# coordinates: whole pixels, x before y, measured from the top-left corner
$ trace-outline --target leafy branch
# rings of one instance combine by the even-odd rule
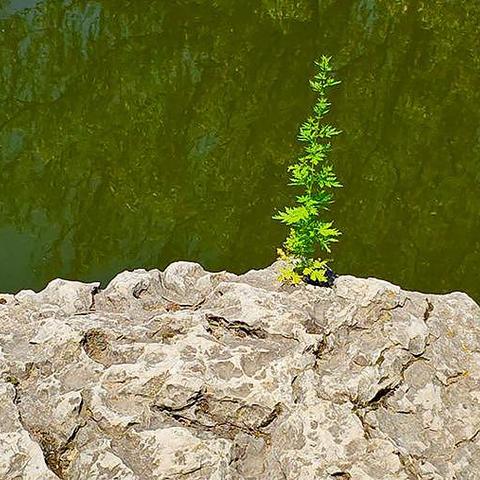
[[[303,280],[319,284],[327,281],[328,259],[319,258],[320,251],[330,253],[332,243],[337,242],[340,234],[331,221],[322,221],[320,212],[328,210],[333,201],[332,189],[342,186],[337,179],[332,165],[328,159],[331,148],[331,140],[342,132],[332,125],[323,122],[323,118],[329,113],[331,105],[327,95],[329,89],[341,83],[334,78],[331,63],[331,57],[322,56],[320,60],[315,62],[318,72],[310,83],[311,88],[318,96],[311,116],[300,126],[298,140],[304,144],[303,151],[295,163],[289,166],[290,184],[302,188],[302,193],[296,196],[296,206],[287,207],[273,217],[290,227],[288,235],[278,253],[279,258],[286,263],[281,272],[279,281],[296,284]]]

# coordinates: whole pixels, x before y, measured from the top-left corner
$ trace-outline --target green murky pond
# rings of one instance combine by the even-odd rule
[[[283,227],[270,219],[273,211],[287,203],[293,193],[287,182],[286,167],[297,151],[296,130],[311,107],[312,97],[307,82],[313,71],[312,61],[321,53],[333,54],[343,84],[334,97],[334,121],[344,132],[335,144],[334,159],[343,185],[332,213],[344,235],[334,252],[336,272],[384,278],[410,289],[439,292],[463,290],[480,299],[480,34],[480,2],[469,0],[94,0],[0,0],[0,292],[42,287],[53,277],[106,281],[125,268],[160,267],[180,258],[200,261],[207,269],[227,269],[237,272],[270,264],[284,235]]]

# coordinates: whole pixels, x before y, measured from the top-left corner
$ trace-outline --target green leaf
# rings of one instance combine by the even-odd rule
[[[321,126],[319,130],[318,135],[320,138],[325,138],[329,139],[333,137],[334,136],[338,135],[342,132],[331,125],[330,124],[326,124]]]
[[[320,171],[314,175],[314,183],[320,188],[338,188],[343,186],[338,181],[331,165],[324,165]]]
[[[324,237],[336,237],[340,235],[342,234],[335,228],[333,228],[333,222],[318,222],[316,231],[319,236]]]
[[[284,212],[280,212],[272,218],[279,220],[287,225],[291,225],[299,222],[308,218],[311,214],[308,209],[304,206],[294,207],[293,208],[287,207]]]
[[[315,140],[318,135],[319,130],[318,123],[312,116],[307,121],[302,124],[299,131],[298,139],[303,142],[311,142]]]
[[[290,267],[286,267],[286,268],[281,269],[278,279],[281,283],[292,284],[299,284],[301,281],[301,276]]]
[[[305,164],[295,164],[291,166],[290,165],[289,169],[292,173],[290,180],[292,185],[307,185],[309,181],[312,177],[311,167]]]

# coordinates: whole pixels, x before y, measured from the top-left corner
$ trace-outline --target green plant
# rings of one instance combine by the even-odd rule
[[[342,132],[330,124],[321,122],[331,108],[327,95],[327,90],[341,82],[334,78],[331,63],[331,57],[323,56],[315,64],[318,68],[318,72],[309,84],[318,97],[313,109],[313,114],[301,125],[297,139],[304,144],[303,152],[289,168],[291,175],[291,184],[303,190],[296,197],[296,206],[287,207],[272,218],[279,220],[290,227],[287,237],[278,253],[279,258],[285,262],[278,280],[287,283],[298,283],[302,280],[318,284],[327,281],[327,259],[321,259],[319,256],[322,251],[330,253],[330,247],[340,234],[331,221],[323,221],[320,214],[328,209],[333,200],[332,189],[343,186],[337,180],[332,163],[327,159],[331,149],[331,139]]]

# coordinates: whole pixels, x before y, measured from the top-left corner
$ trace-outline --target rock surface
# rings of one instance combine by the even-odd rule
[[[405,291],[382,280],[339,277],[332,289],[309,286],[281,287],[276,281],[276,266],[238,276],[226,273],[207,273],[197,264],[178,261],[162,272],[138,270],[119,274],[103,291],[95,284],[56,280],[40,293],[25,291],[15,295],[0,295],[0,478],[6,480],[101,479],[322,480],[479,479],[480,475],[480,307],[465,294],[427,295]]]

